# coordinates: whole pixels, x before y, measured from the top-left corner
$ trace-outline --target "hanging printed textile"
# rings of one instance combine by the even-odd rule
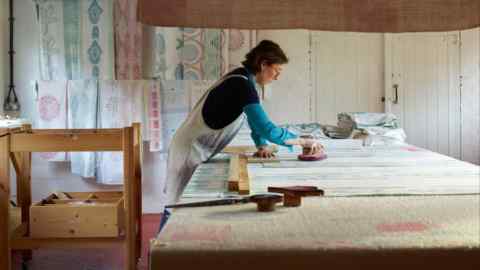
[[[227,72],[232,70],[237,67],[241,66],[241,62],[245,60],[245,56],[251,49],[257,45],[257,34],[256,30],[247,30],[231,29],[223,30],[228,32],[228,57],[223,57],[229,61],[224,64],[228,64],[228,68]]]
[[[215,80],[234,68],[239,66],[244,59],[249,50],[256,45],[256,30],[222,29],[208,29],[186,28],[160,27],[147,27],[145,33],[149,41],[146,60],[145,66],[148,71],[145,76],[152,77],[161,78],[165,80]]]
[[[123,80],[142,79],[142,25],[137,22],[136,14],[137,0],[116,0],[114,13],[115,23],[115,61],[116,79]]]
[[[163,146],[163,138],[162,131],[163,127],[162,120],[162,104],[161,93],[160,88],[161,84],[160,80],[153,80],[148,82],[144,90],[145,98],[144,97],[146,111],[145,112],[146,120],[144,126],[147,126],[147,132],[143,133],[147,135],[143,138],[150,140],[150,151],[154,152],[162,150]]]
[[[218,29],[207,29],[185,28],[183,30],[183,42],[182,55],[183,75],[182,79],[189,80],[214,80],[220,78],[222,74],[224,74],[228,65],[228,47],[226,32]]]
[[[113,79],[114,71],[113,13],[113,0],[36,0],[38,11],[38,17],[40,28],[40,75],[42,80],[75,79],[96,78]]]
[[[36,125],[37,128],[46,129],[56,128],[57,129],[63,129],[67,128],[67,93],[66,95],[67,84],[67,80],[45,81],[37,81],[38,89],[36,103],[37,114]],[[43,152],[39,154],[42,159],[52,161],[66,161],[67,157],[65,152]]]
[[[145,81],[139,80],[101,80],[99,83],[99,101],[98,128],[121,128],[126,126],[130,126],[133,122],[142,122],[143,112],[143,100]],[[97,155],[97,182],[105,184],[123,184],[123,157],[121,152],[99,152]]]
[[[151,27],[145,26],[144,31],[145,40],[147,40],[145,45],[146,49],[144,52],[146,54],[144,58],[144,72],[146,77],[151,78],[159,78],[165,80],[183,79],[183,71],[181,51],[183,47],[183,31],[179,28]]]
[[[67,89],[68,111],[68,128],[73,129],[93,129],[97,127],[97,120],[98,86],[98,81],[94,79],[90,79],[88,80],[76,80],[68,81]],[[95,153],[91,152],[70,152],[71,170],[72,173],[85,177],[95,177]]]
[[[189,112],[189,93],[186,87],[188,81],[180,80],[173,80],[163,81],[162,79],[160,86],[160,99],[162,108],[161,112],[162,126],[162,152],[167,152],[171,141],[175,132],[187,117]]]

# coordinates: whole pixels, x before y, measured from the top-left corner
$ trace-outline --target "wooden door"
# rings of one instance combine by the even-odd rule
[[[458,32],[444,32],[442,33],[421,33],[389,34],[385,35],[385,69],[386,111],[391,112],[399,117],[401,125],[405,130],[408,143],[457,158],[461,158],[461,124],[460,101],[460,45]]]

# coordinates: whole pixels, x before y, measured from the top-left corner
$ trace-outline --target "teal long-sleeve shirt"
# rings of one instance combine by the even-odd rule
[[[285,140],[297,138],[297,136],[286,129],[278,127],[270,120],[260,104],[255,103],[244,106],[244,111],[247,117],[247,120],[252,132],[251,131],[251,136],[254,142],[257,147],[268,145],[267,140],[273,143],[291,148],[291,146],[285,144]]]

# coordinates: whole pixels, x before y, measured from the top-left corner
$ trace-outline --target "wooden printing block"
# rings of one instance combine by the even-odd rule
[[[281,195],[273,194],[261,194],[257,195],[253,195],[250,197],[250,201],[256,203],[257,205],[257,210],[261,212],[270,212],[275,210],[275,207],[276,203],[282,202],[283,198]]]
[[[284,196],[284,206],[289,207],[296,207],[301,205],[301,197],[308,196],[324,196],[324,191],[314,186],[289,186],[287,187],[268,187],[268,192],[282,193]]]

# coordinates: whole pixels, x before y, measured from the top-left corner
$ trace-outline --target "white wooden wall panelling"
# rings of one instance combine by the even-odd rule
[[[308,64],[311,56],[310,51],[309,31],[305,30],[259,30],[257,37],[258,42],[264,39],[269,39],[278,43],[285,52],[289,60],[289,64],[285,65],[284,70],[280,76],[278,81],[274,81],[268,88],[266,98],[263,103],[266,110],[274,122],[278,124],[291,123],[305,123],[311,121],[311,103],[310,98],[312,94],[312,85],[310,75],[310,65]]]
[[[384,108],[381,101],[384,91],[383,66],[384,68],[383,34],[373,34],[315,31],[312,35],[312,64],[313,96],[314,102],[312,111],[314,120],[323,124],[330,124],[335,125],[337,121],[337,113],[342,112],[368,111],[373,112],[383,112]]]
[[[480,28],[468,30],[461,32],[461,59],[462,89],[461,94],[462,132],[462,159],[476,164],[480,164]]]

